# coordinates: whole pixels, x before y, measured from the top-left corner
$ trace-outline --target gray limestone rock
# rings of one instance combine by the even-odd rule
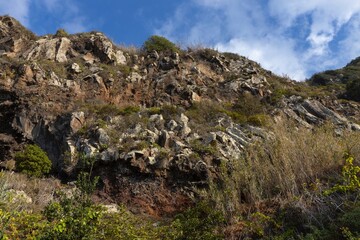
[[[167,128],[171,131],[174,131],[176,129],[178,125],[176,121],[175,120],[171,120],[166,124]]]
[[[103,151],[100,153],[99,154],[100,159],[105,162],[115,161],[119,159],[119,153],[117,149],[110,148]]]
[[[75,73],[81,73],[82,71],[80,67],[77,63],[73,63],[70,67],[71,71]]]
[[[105,130],[101,128],[98,128],[96,132],[96,134],[97,140],[100,145],[108,145],[110,141],[110,138]]]

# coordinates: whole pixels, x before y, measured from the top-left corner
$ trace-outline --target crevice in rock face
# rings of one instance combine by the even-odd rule
[[[18,110],[18,98],[14,92],[10,92],[6,90],[0,90],[0,149],[0,161],[5,159],[9,159],[13,153],[13,149],[17,149],[19,143],[23,141],[22,135],[13,129],[12,124],[14,118]]]

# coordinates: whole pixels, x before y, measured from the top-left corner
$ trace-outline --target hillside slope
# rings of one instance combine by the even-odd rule
[[[355,69],[351,74],[342,70],[315,75],[310,82],[300,83],[278,76],[262,68],[259,64],[244,57],[230,53],[221,53],[211,49],[164,50],[135,49],[117,46],[99,31],[70,35],[60,30],[54,35],[36,36],[10,17],[2,16],[0,21],[0,161],[4,167],[14,159],[15,154],[29,144],[36,144],[46,151],[52,163],[52,174],[66,182],[73,181],[81,171],[90,171],[92,175],[100,177],[100,183],[93,197],[97,202],[124,204],[134,213],[160,218],[173,216],[193,205],[201,199],[211,200],[232,223],[237,211],[275,211],[282,207],[279,198],[289,199],[305,192],[304,184],[312,184],[320,179],[326,186],[344,162],[342,156],[347,150],[359,160],[360,149],[358,139],[360,128],[360,103],[341,99],[344,87],[333,87],[328,81],[344,83],[358,74]],[[228,225],[239,227],[236,231],[230,227],[227,236],[250,236],[254,232],[240,233],[241,223]],[[344,69],[352,69],[359,63],[355,60]]]

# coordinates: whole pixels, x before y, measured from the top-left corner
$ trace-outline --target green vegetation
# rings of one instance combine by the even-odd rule
[[[208,61],[210,61],[215,57],[219,55],[219,52],[217,50],[209,48],[202,48],[204,49],[200,49],[196,51],[197,55],[202,59],[204,59]]]
[[[202,155],[204,154],[213,155],[213,156],[217,154],[217,150],[216,145],[212,144],[207,145],[201,144],[203,143],[199,140],[194,140],[190,142],[190,145],[192,149],[193,150],[197,153]]]
[[[268,115],[264,114],[256,114],[252,115],[247,118],[247,122],[252,125],[262,127],[269,126],[271,119]]]
[[[196,240],[207,239],[222,239],[220,226],[224,225],[224,219],[221,213],[213,210],[211,206],[204,202],[197,205],[181,214],[176,216],[171,222],[166,222],[160,223],[135,216],[128,211],[123,206],[119,206],[117,212],[108,212],[105,207],[92,202],[90,197],[96,186],[99,178],[91,178],[89,173],[80,173],[76,182],[77,189],[73,189],[72,194],[66,194],[61,191],[57,193],[58,197],[47,205],[43,211],[39,212],[27,211],[16,207],[5,198],[1,197],[3,192],[0,193],[0,239],[43,239],[41,240],[54,239],[72,240],[83,239],[97,239],[134,240],[138,239],[151,240],[162,239],[177,240],[192,239]],[[4,179],[4,175],[0,173],[0,190],[3,190],[5,185],[8,184]]]
[[[49,79],[51,76],[51,72],[54,72],[58,77],[63,78],[67,78],[67,74],[68,74],[65,64],[66,63],[58,63],[50,60],[44,59],[40,59],[42,60],[38,60],[38,62],[39,66],[43,68],[46,72],[46,75]]]
[[[133,70],[132,68],[127,65],[123,64],[117,65],[113,65],[101,63],[98,65],[103,69],[99,74],[103,79],[107,79],[118,76],[119,74],[120,72],[124,78],[128,77]]]
[[[220,233],[220,228],[225,222],[224,217],[220,211],[214,210],[212,206],[208,203],[204,202],[199,202],[195,207],[188,210],[183,213],[176,216],[172,226],[176,228],[177,232],[180,233],[175,239],[180,240],[212,240],[223,239],[224,236]]]
[[[334,136],[332,126],[324,126],[310,130],[302,128],[294,132],[294,124],[287,122],[279,122],[269,127],[274,134],[274,138],[258,142],[249,147],[242,158],[225,161],[221,161],[216,168],[217,177],[210,180],[209,189],[199,189],[198,193],[202,198],[214,203],[214,208],[222,212],[226,217],[227,223],[232,222],[224,231],[228,239],[343,239],[345,233],[349,236],[358,237],[357,216],[359,203],[357,199],[360,193],[359,180],[359,164],[358,160],[360,156],[359,133],[347,133],[341,137]],[[344,165],[343,158],[343,152],[351,151],[353,157],[347,154]],[[341,174],[338,173],[338,169],[342,169]]]
[[[119,113],[121,114],[119,115],[130,115],[134,113],[136,113],[140,111],[140,107],[138,106],[128,106],[123,108],[121,108]]]
[[[337,71],[333,70],[328,70],[330,71],[326,71],[319,73],[315,74],[310,80],[312,84],[319,85],[325,85],[330,84],[336,79]]]
[[[155,221],[139,216],[134,216],[121,205],[116,213],[107,212],[104,207],[91,201],[90,197],[96,186],[97,178],[93,178],[87,173],[80,173],[76,182],[77,190],[73,190],[71,195],[59,192],[54,200],[47,204],[43,211],[30,211],[20,208],[13,208],[7,203],[8,195],[2,196],[2,186],[0,173],[0,229],[4,239],[89,239],[221,239],[227,238],[234,239],[353,239],[360,237],[359,228],[360,205],[357,199],[360,193],[359,172],[360,141],[358,133],[345,133],[341,138],[333,135],[333,127],[328,125],[310,130],[302,128],[295,132],[293,123],[286,121],[268,126],[274,135],[271,139],[256,142],[238,159],[220,160],[208,174],[217,174],[209,178],[209,188],[194,189],[201,200],[191,208],[165,221]],[[189,146],[195,151],[190,158],[197,161],[206,156],[219,156],[216,144],[203,145],[201,141],[192,141]],[[80,170],[91,172],[94,165],[94,158],[84,158]],[[132,142],[133,145],[148,147],[148,141]],[[167,149],[159,149],[163,152],[159,158],[166,158],[169,154]],[[343,152],[352,152],[343,161]],[[244,115],[248,111],[243,109]]]
[[[184,110],[180,107],[179,107],[172,105],[167,104],[162,106],[161,105],[160,112],[163,116],[165,120],[169,120],[172,119],[177,116],[181,114]]]
[[[302,97],[303,99],[308,98],[326,96],[336,96],[340,91],[340,93],[344,91],[344,84],[338,83],[340,84],[327,84],[323,85],[319,84],[315,84],[310,80],[306,82],[297,82],[296,84],[292,84],[286,83],[287,79],[277,76],[273,76],[267,81],[271,82],[271,88],[272,94],[268,97],[267,101],[272,105],[278,104],[283,97],[289,97],[294,95]]]
[[[360,166],[354,166],[354,160],[353,156],[346,154],[345,164],[342,168],[342,179],[343,183],[341,184],[337,184],[333,187],[325,192],[326,195],[333,194],[331,193],[338,192],[352,192],[360,190],[360,181],[358,178],[358,176],[360,172]]]
[[[290,114],[279,107],[291,107],[301,117],[301,109],[291,103],[311,97],[330,96],[317,100],[335,111],[349,111],[350,121],[357,121],[356,103],[336,104],[335,95],[342,94],[350,100],[360,101],[359,57],[343,69],[319,73],[306,83],[295,83],[285,76],[275,76],[265,70],[252,68],[256,64],[236,54],[219,52],[213,49],[199,49],[184,56],[178,68],[168,72],[161,71],[144,56],[126,56],[129,65],[114,65],[101,63],[97,60],[92,64],[86,63],[82,54],[97,50],[89,49],[91,44],[78,38],[79,55],[65,64],[39,59],[39,67],[62,78],[71,77],[81,89],[56,89],[56,93],[65,93],[67,98],[52,99],[53,92],[34,94],[35,88],[30,88],[32,96],[45,96],[51,103],[41,102],[39,111],[44,112],[52,106],[59,108],[59,118],[54,119],[55,138],[61,130],[62,116],[65,112],[84,111],[86,121],[77,133],[61,139],[77,146],[64,155],[63,169],[66,180],[78,178],[75,185],[64,185],[51,179],[41,179],[51,171],[51,162],[44,151],[36,145],[29,145],[12,160],[0,165],[10,170],[15,169],[21,173],[0,172],[0,239],[165,239],[176,240],[195,239],[360,239],[360,133],[346,130],[348,122],[335,126],[326,122],[321,126],[304,127],[302,121],[292,122]],[[180,50],[175,44],[160,36],[151,36],[143,45],[143,52],[157,51],[163,56]],[[15,83],[22,80],[20,60],[11,60],[1,56],[3,78],[13,78]],[[116,210],[95,202],[100,197],[108,197],[109,201],[123,201],[143,208],[150,215],[134,214],[123,205],[115,205]],[[91,74],[98,74],[103,78],[107,89],[88,88],[82,79]],[[12,95],[4,90],[4,107],[9,108],[17,103],[26,104],[21,94]],[[134,71],[150,74],[142,83],[131,83],[126,79]],[[79,63],[82,71],[76,74],[68,70],[73,62]],[[303,104],[305,109],[322,118],[315,107]],[[77,103],[65,104],[75,98],[87,102],[79,109]],[[69,36],[65,30],[59,28],[55,37]],[[75,130],[83,119],[71,121],[71,128]],[[217,70],[223,62],[228,70],[219,75]],[[267,79],[254,79],[252,74],[263,74]],[[89,158],[79,150],[96,153]],[[238,86],[228,84],[231,80],[242,81]],[[94,169],[102,176],[102,181],[92,173]],[[230,60],[239,60],[239,70]],[[251,80],[257,89],[246,86]],[[300,96],[293,99],[284,99],[293,95]],[[252,126],[267,128],[265,132]],[[170,96],[162,94],[163,88]],[[153,194],[153,187],[160,191]],[[19,85],[20,91],[26,85]],[[196,99],[191,93],[198,93]]]
[[[149,114],[149,115],[160,114],[162,110],[160,107],[150,107],[152,108],[148,108],[147,111]]]
[[[351,100],[360,101],[360,93],[359,95],[360,89],[360,62],[358,57],[352,61],[347,65],[343,68],[335,70],[330,70],[319,73],[314,75],[308,82],[312,85],[316,85],[325,86],[331,89],[335,89],[339,96],[340,97]]]
[[[25,151],[20,152],[15,155],[16,165],[16,170],[25,173],[30,176],[40,177],[50,172],[52,164],[47,155],[41,148],[36,145],[29,145],[23,150]]]
[[[69,35],[69,34],[65,29],[61,28],[60,29],[59,28],[55,34],[55,37],[68,37]]]
[[[92,203],[90,195],[95,189],[98,179],[99,178],[90,179],[90,174],[82,172],[78,175],[78,179],[76,185],[79,191],[75,191],[73,197],[69,197],[62,193],[59,201],[50,203],[45,209],[43,213],[48,223],[43,232],[41,239],[89,239],[97,230],[97,226],[99,225],[102,212],[101,207]]]
[[[154,50],[160,53],[161,52],[165,52],[169,53],[174,52],[179,52],[180,50],[176,45],[167,39],[161,36],[154,35],[152,36],[144,42],[143,47],[144,51],[149,52],[154,51]]]
[[[229,117],[235,122],[241,124],[250,124],[250,125],[266,127],[270,125],[271,119],[266,113],[268,111],[265,103],[261,103],[261,99],[249,94],[245,94],[240,96],[235,103],[219,103],[208,101],[204,101],[195,103],[186,111],[186,115],[190,118],[190,122],[191,126],[196,128],[200,131],[206,132],[214,128],[210,125],[214,120],[224,115]]]
[[[223,52],[222,55],[226,57],[228,59],[230,59],[236,61],[241,59],[242,57],[239,55],[235,53],[227,52]]]
[[[355,79],[348,81],[346,85],[346,98],[350,99],[351,100],[360,101],[360,79]]]

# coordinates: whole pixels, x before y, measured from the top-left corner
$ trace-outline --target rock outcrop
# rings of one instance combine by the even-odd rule
[[[289,118],[309,128],[328,122],[343,130],[359,131],[359,104],[355,102],[341,102],[336,99],[306,97],[294,94],[277,96],[279,85],[291,89],[298,85],[292,81],[281,78],[261,68],[257,63],[235,54],[223,53],[208,49],[190,50],[182,53],[142,52],[127,51],[116,46],[103,33],[95,32],[63,36],[51,35],[37,37],[18,23],[15,19],[5,16],[0,19],[0,162],[12,159],[15,153],[28,143],[36,143],[47,152],[53,163],[54,172],[68,179],[73,178],[84,166],[83,160],[93,160],[93,173],[99,175],[102,181],[102,195],[133,206],[134,212],[143,209],[154,215],[173,213],[190,204],[196,188],[208,187],[209,180],[216,180],[220,166],[242,158],[248,147],[257,142],[272,139],[273,135],[263,123],[263,119],[275,119],[279,116]],[[243,106],[240,100],[250,96],[249,107]]]

